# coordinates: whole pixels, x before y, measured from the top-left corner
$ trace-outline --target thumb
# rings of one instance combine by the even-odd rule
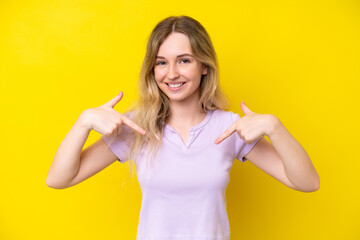
[[[123,96],[123,92],[121,90],[120,93],[108,102],[103,105],[113,108],[114,108],[117,103],[121,100]]]
[[[246,115],[250,113],[253,113],[245,104],[243,100],[240,105],[241,105],[241,109],[245,114]]]

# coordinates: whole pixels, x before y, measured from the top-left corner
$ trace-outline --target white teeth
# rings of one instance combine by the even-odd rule
[[[168,84],[169,86],[174,88],[182,86],[184,83],[181,83],[177,84]]]

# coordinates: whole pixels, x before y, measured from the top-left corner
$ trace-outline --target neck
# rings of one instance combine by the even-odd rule
[[[200,98],[199,96],[199,92],[195,93],[197,94],[193,94],[193,96],[186,99],[182,101],[170,101],[171,107],[171,114],[168,120],[168,124],[175,128],[185,128],[187,129],[198,124],[205,118],[206,114],[201,107],[199,103]]]

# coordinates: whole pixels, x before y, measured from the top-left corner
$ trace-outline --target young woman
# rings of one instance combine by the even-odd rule
[[[59,147],[47,177],[47,186],[54,188],[66,188],[79,183],[92,176],[117,160],[122,163],[134,161],[138,180],[142,190],[142,206],[140,212],[137,239],[230,239],[230,231],[226,207],[225,191],[229,181],[229,172],[235,159],[249,161],[290,188],[305,192],[315,191],[319,189],[319,177],[309,157],[304,149],[291,135],[277,117],[271,114],[254,113],[242,101],[241,108],[245,115],[242,119],[238,114],[226,110],[227,102],[218,85],[218,66],[215,52],[207,32],[199,22],[187,16],[167,17],[155,27],[148,41],[146,54],[141,71],[139,85],[140,96],[135,106],[123,115],[113,109],[123,96],[122,92],[114,98],[100,107],[84,110]],[[101,133],[103,137],[83,151],[84,144],[91,129]],[[265,140],[264,135],[268,136],[271,142]]]

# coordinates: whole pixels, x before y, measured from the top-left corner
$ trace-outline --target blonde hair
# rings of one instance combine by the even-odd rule
[[[189,38],[193,55],[197,59],[207,67],[207,74],[202,76],[200,86],[200,99],[199,103],[204,111],[219,109],[227,110],[228,106],[228,101],[219,86],[219,76],[217,58],[215,51],[210,38],[204,27],[196,20],[188,16],[170,16],[157,24],[153,30],[148,40],[146,54],[141,69],[139,79],[139,97],[128,110],[132,112],[132,120],[147,131],[146,137],[133,130],[131,134],[132,139],[128,159],[131,166],[130,171],[131,176],[134,171],[134,160],[142,150],[146,150],[147,164],[151,166],[152,159],[156,160],[158,153],[160,149],[164,126],[170,115],[170,103],[168,98],[157,85],[154,75],[154,69],[156,58],[159,48],[164,40],[173,32],[183,33]]]

